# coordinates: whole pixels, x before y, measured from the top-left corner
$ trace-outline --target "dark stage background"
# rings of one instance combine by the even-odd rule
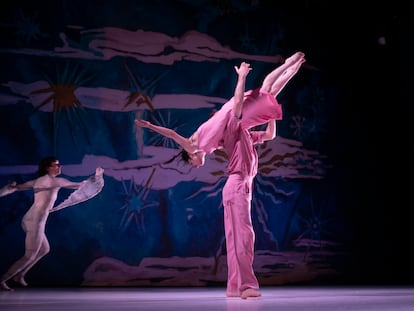
[[[2,1],[0,13],[0,65],[0,187],[12,180],[22,182],[34,178],[38,161],[46,155],[56,155],[63,165],[62,176],[72,180],[86,179],[99,165],[105,169],[105,187],[96,198],[50,215],[46,231],[52,251],[27,274],[28,282],[34,286],[204,286],[226,284],[225,249],[221,192],[225,179],[226,154],[215,151],[202,169],[191,169],[178,161],[164,163],[178,153],[177,145],[157,135],[134,127],[133,121],[137,116],[174,129],[187,137],[233,94],[236,78],[234,66],[248,60],[254,69],[248,77],[247,89],[258,87],[266,74],[280,64],[279,60],[299,50],[306,54],[306,64],[277,98],[283,106],[284,119],[278,122],[278,139],[258,147],[261,170],[255,180],[252,213],[256,234],[256,269],[261,285],[304,284],[412,284],[411,226],[409,188],[412,165],[410,128],[411,108],[408,95],[411,66],[412,23],[407,11],[393,3],[375,4],[368,12],[349,2],[317,1],[106,1],[60,1]],[[19,222],[32,203],[33,192],[23,191],[0,198],[0,274],[24,253],[24,236]],[[64,200],[71,191],[61,190],[58,201]]]

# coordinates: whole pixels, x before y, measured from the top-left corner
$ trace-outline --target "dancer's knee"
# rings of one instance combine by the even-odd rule
[[[38,254],[38,257],[42,257],[49,253],[50,252],[50,248],[51,247],[47,246],[42,248],[41,249]]]
[[[46,255],[50,250],[49,246],[46,247],[44,246],[37,250],[26,250],[24,257],[26,260],[30,262],[35,260]]]
[[[25,261],[29,262],[34,261],[37,257],[37,252],[31,251],[29,253],[27,250],[23,257],[25,260]]]

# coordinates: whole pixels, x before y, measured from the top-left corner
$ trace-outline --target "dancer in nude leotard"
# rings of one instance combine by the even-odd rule
[[[3,275],[0,280],[0,285],[2,290],[12,291],[13,289],[7,285],[7,281],[11,279],[24,286],[28,285],[25,279],[26,273],[43,257],[49,252],[50,248],[45,232],[45,227],[49,214],[52,209],[57,198],[59,189],[61,188],[78,189],[87,181],[79,182],[72,182],[64,178],[57,177],[61,172],[61,166],[57,157],[45,157],[40,162],[38,168],[38,178],[18,185],[14,183],[9,184],[6,188],[5,194],[9,194],[15,191],[33,189],[34,193],[34,202],[30,208],[23,217],[22,222],[22,227],[26,234],[25,241],[25,254],[13,264]],[[103,169],[97,168],[94,176],[102,176]]]

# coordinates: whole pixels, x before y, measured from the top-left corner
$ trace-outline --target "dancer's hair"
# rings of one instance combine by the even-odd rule
[[[181,158],[182,161],[188,164],[190,158],[188,152],[183,149],[181,151],[170,159],[165,162],[161,163],[164,164],[169,164],[171,163],[178,158]]]
[[[181,157],[181,158],[184,162],[189,163],[190,157],[187,151],[183,149],[182,149],[180,153]]]
[[[48,171],[48,169],[52,164],[54,162],[58,161],[57,157],[53,156],[49,156],[47,157],[43,157],[45,158],[41,159],[38,165],[38,177],[46,175]]]

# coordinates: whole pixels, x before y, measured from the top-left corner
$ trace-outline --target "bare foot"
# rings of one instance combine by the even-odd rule
[[[229,297],[240,297],[240,294],[236,292],[226,292],[226,296]]]
[[[243,299],[246,299],[250,297],[260,297],[261,295],[261,293],[254,289],[250,288],[245,290],[244,290],[241,295],[242,300]]]
[[[285,63],[292,65],[297,62],[304,62],[304,58],[305,54],[302,52],[296,52],[291,56],[286,59]]]
[[[2,281],[0,284],[2,290],[9,291],[13,291],[13,289],[9,287],[6,283],[6,281]]]
[[[28,284],[25,280],[23,276],[17,277],[19,276],[17,276],[13,278],[13,282],[14,281],[20,284],[25,287],[29,285]]]

